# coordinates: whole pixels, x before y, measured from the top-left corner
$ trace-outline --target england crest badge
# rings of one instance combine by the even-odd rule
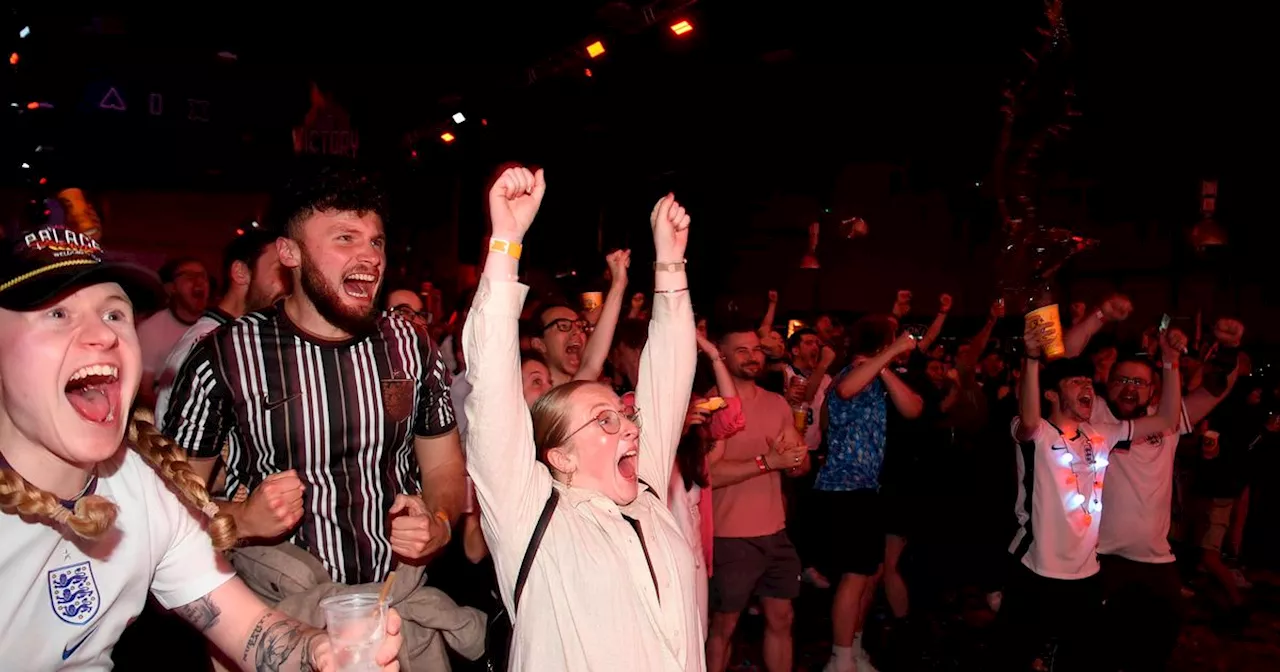
[[[98,590],[89,560],[50,570],[47,574],[51,607],[56,615],[64,622],[75,625],[83,625],[89,622],[97,612],[100,602]]]

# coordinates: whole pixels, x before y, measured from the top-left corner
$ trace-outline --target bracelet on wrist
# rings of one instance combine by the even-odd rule
[[[520,259],[522,252],[522,244],[518,242],[497,238],[490,239],[489,250],[495,252],[506,254],[516,260]]]
[[[438,519],[443,523],[446,529],[446,545],[452,536],[451,522],[448,515],[442,510],[437,510],[434,515]]]
[[[682,292],[688,291],[688,287],[682,287],[684,288],[675,289],[659,290],[655,289],[654,292],[656,294],[674,294]]]
[[[668,262],[656,261],[653,265],[655,272],[681,272],[686,270],[687,260],[683,259],[677,262]]]
[[[760,454],[755,457],[756,466],[757,466],[761,473],[767,473],[771,470],[764,455]]]
[[[1100,321],[1106,321],[1105,314],[1100,308],[1095,313],[1095,317]]]

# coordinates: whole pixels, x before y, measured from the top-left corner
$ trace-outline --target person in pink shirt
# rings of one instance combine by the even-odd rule
[[[793,643],[791,628],[794,616],[792,601],[799,593],[801,562],[787,534],[781,475],[799,476],[809,469],[808,451],[794,425],[792,409],[784,397],[757,387],[756,380],[764,371],[764,350],[753,326],[743,325],[725,329],[717,347],[738,394],[746,421],[744,429],[715,446],[709,457],[715,528],[713,568],[709,591],[710,631],[707,641],[708,670],[721,672],[725,669],[739,616],[753,597],[758,597],[765,620],[764,658],[767,669],[776,672],[792,669]]]

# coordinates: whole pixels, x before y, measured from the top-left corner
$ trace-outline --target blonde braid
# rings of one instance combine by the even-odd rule
[[[56,496],[31,484],[15,471],[8,469],[0,469],[0,510],[7,514],[41,518],[62,524],[78,536],[87,539],[96,539],[113,526],[117,515],[116,505],[99,495],[85,495],[75,502],[74,511],[67,509]]]
[[[163,480],[174,488],[187,503],[210,518],[209,533],[215,549],[225,550],[235,546],[237,535],[234,520],[229,514],[220,512],[207,491],[205,481],[193,471],[182,448],[170,439],[159,432],[152,422],[151,412],[140,408],[132,417],[128,431],[129,441],[144,458],[153,465]]]

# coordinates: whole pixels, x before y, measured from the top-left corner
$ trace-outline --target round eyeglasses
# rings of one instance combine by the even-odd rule
[[[621,412],[613,409],[603,410],[590,421],[580,426],[568,434],[565,438],[565,442],[578,433],[594,424],[598,425],[607,434],[616,436],[622,429],[622,422],[624,418],[638,427],[640,426],[640,408],[630,407]]]

